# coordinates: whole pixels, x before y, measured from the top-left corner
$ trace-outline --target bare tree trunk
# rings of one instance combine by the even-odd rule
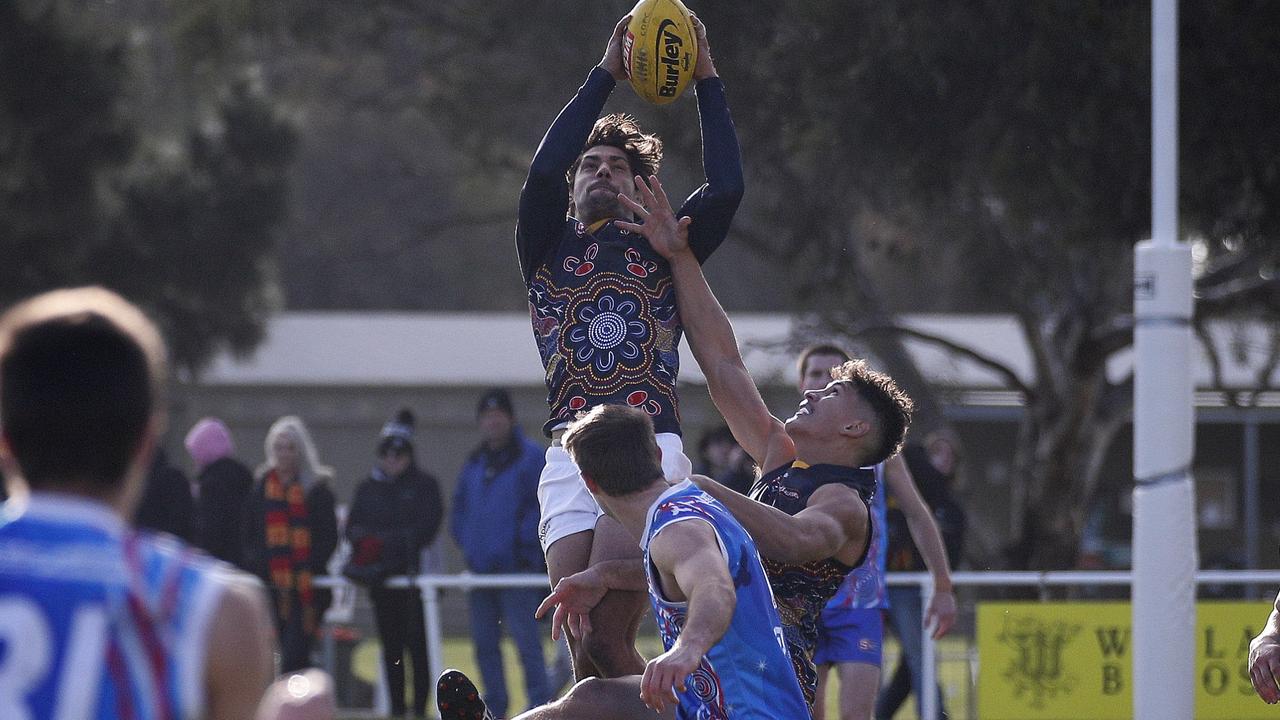
[[[1008,554],[1011,566],[1020,569],[1053,570],[1073,568],[1076,564],[1088,501],[1097,487],[1104,457],[1127,415],[1111,402],[1104,367],[1097,367],[1082,375],[1037,383],[1040,391],[1028,407],[1026,417],[1019,432],[1014,481],[1026,483],[1020,522]],[[1065,394],[1051,393],[1051,386],[1068,390]]]

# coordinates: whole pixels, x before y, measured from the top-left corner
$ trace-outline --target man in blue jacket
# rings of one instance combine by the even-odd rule
[[[451,529],[470,571],[477,573],[517,573],[546,572],[538,536],[539,508],[536,488],[544,465],[544,450],[527,439],[515,422],[510,394],[501,388],[485,392],[478,405],[477,416],[482,441],[461,470],[453,499]],[[538,588],[513,588],[509,589],[473,589],[469,594],[472,636],[487,703],[500,717],[506,714],[508,700],[500,644],[500,627],[505,627],[517,646],[525,674],[526,694],[532,706],[541,705],[551,699],[538,627],[534,615],[543,594]]]

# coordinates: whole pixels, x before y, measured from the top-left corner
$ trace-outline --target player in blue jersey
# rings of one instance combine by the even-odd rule
[[[935,639],[946,633],[954,622],[956,606],[945,548],[935,519],[921,496],[901,455],[896,455],[874,467],[876,491],[871,504],[873,532],[867,559],[849,575],[821,613],[815,659],[818,670],[817,698],[824,697],[830,669],[836,668],[840,685],[839,700],[840,720],[871,720],[880,682],[885,609],[890,606],[885,577],[887,542],[887,502],[891,497],[904,513],[912,537],[934,577],[935,588],[927,612],[927,623],[933,626]],[[842,348],[826,344],[807,347],[797,359],[798,381],[800,393],[819,392],[831,381],[832,371],[852,359]],[[822,720],[826,712],[821,702],[814,706],[815,720]],[[919,636],[920,618],[916,617],[914,631]]]
[[[741,358],[731,324],[708,286],[687,238],[695,220],[675,215],[656,177],[642,184],[643,205],[619,196],[643,221],[620,224],[625,228],[645,235],[658,252],[668,259],[691,348],[706,378],[713,399],[742,448],[766,471],[746,497],[709,479],[697,479],[700,486],[727,506],[756,540],[780,610],[797,677],[811,706],[816,699],[816,668],[813,661],[820,613],[847,575],[865,560],[872,528],[868,507],[874,493],[874,472],[868,468],[897,454],[910,423],[912,403],[888,376],[870,370],[864,363],[848,362],[832,373],[833,380],[820,390],[807,392],[794,415],[784,422],[770,414]]]
[[[667,263],[641,235],[622,229],[617,222],[635,217],[618,199],[619,192],[639,199],[634,176],[656,174],[662,157],[662,142],[622,114],[597,119],[616,84],[625,81],[622,48],[628,17],[617,24],[602,60],[547,131],[534,156],[520,196],[516,246],[528,296],[533,333],[544,368],[550,416],[543,429],[552,439],[538,488],[541,513],[539,533],[552,583],[593,563],[617,557],[639,557],[635,546],[599,509],[558,440],[566,425],[580,412],[605,403],[642,408],[654,421],[667,479],[682,480],[693,470],[682,445],[676,386],[682,328]],[[743,176],[736,134],[702,23],[695,18],[699,50],[693,74],[702,134],[705,183],[692,193],[680,210],[698,221],[689,241],[701,263],[723,242],[743,192]],[[644,603],[643,594],[618,592],[605,599],[597,613],[596,629],[582,640],[586,653],[571,643],[577,676],[634,674],[644,666],[633,644]]]
[[[522,714],[517,720],[584,720],[664,717],[685,720],[805,720],[809,713],[791,667],[775,602],[753,540],[723,505],[687,481],[671,486],[664,479],[652,423],[643,412],[613,404],[597,407],[570,426],[564,438],[565,446],[580,468],[585,482],[604,508],[643,549],[645,583],[651,602],[666,651],[648,663],[643,674],[611,679],[589,678],[579,683],[559,702]],[[442,676],[436,697],[444,720],[481,720],[488,717],[483,701],[464,675],[454,670]],[[572,615],[571,629],[578,633],[591,616],[566,605],[556,609],[557,624]]]
[[[252,717],[272,674],[272,631],[263,590],[257,581],[170,538],[139,533],[127,526],[164,424],[165,350],[156,329],[138,310],[110,291],[87,288],[47,293],[12,308],[0,321],[0,457],[10,496],[0,512],[0,719],[13,720],[95,718],[243,720]]]

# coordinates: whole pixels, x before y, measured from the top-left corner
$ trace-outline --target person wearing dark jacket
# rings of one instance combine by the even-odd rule
[[[539,573],[546,571],[538,535],[539,507],[536,488],[544,463],[544,450],[527,439],[515,422],[510,394],[499,388],[483,394],[476,413],[483,441],[462,467],[452,502],[451,533],[461,549],[468,569],[476,573]],[[505,627],[517,646],[524,671],[526,693],[531,707],[542,705],[551,699],[544,658],[534,613],[544,593],[536,588],[512,588],[508,589],[474,589],[469,594],[472,636],[488,707],[500,717],[506,716],[508,698],[500,644],[500,628]]]
[[[369,588],[383,655],[383,667],[393,715],[404,716],[406,711],[403,655],[408,649],[413,667],[413,716],[424,718],[432,684],[428,658],[421,595],[419,589],[385,588],[382,581],[391,576],[418,573],[420,552],[436,538],[443,512],[438,480],[417,467],[412,442],[414,415],[406,408],[383,427],[377,448],[378,460],[369,477],[358,485],[347,520],[345,533],[352,546],[352,555],[343,572],[348,578]]]
[[[182,471],[169,463],[163,448],[158,448],[153,458],[152,465],[146,480],[142,497],[135,514],[134,523],[137,527],[171,534],[187,542],[193,542],[194,504],[188,479]]]
[[[334,494],[330,487],[332,471],[320,463],[309,434],[299,417],[287,416],[279,419],[269,429],[265,443],[266,463],[260,467],[247,507],[244,526],[244,559],[247,569],[262,578],[270,591],[280,644],[282,674],[309,667],[311,651],[325,612],[331,601],[331,591],[313,586],[313,578],[326,575],[328,562],[336,548],[338,539]]]
[[[241,541],[244,516],[254,482],[252,473],[247,467],[233,457],[234,447],[229,430],[221,420],[209,417],[198,421],[187,434],[184,444],[196,467],[198,495],[196,500],[195,523],[196,544],[214,557],[247,570]]]

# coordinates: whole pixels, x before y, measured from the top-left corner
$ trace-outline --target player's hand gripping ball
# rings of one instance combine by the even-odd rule
[[[631,84],[638,96],[652,103],[662,105],[674,101],[688,85],[693,75],[698,56],[697,37],[690,12],[680,0],[640,0],[632,11],[629,25],[623,40],[623,63]]]

